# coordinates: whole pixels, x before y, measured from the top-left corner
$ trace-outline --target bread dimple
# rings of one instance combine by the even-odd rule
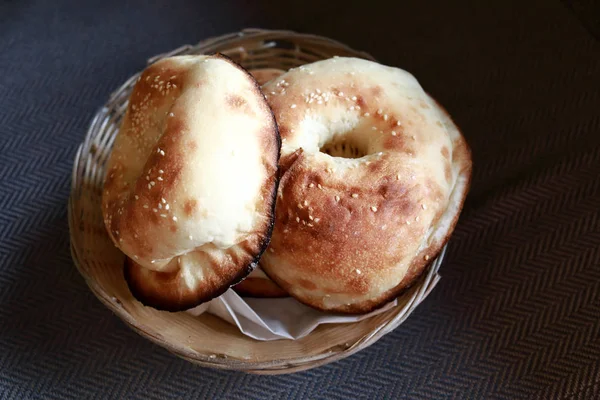
[[[255,80],[245,71],[223,56],[180,56],[159,61],[144,71],[135,87],[108,165],[103,197],[103,211],[107,228],[113,241],[131,259],[125,269],[132,292],[148,304],[158,308],[176,310],[191,307],[218,294],[250,272],[268,242],[272,225],[279,152],[279,138],[274,118]]]
[[[462,137],[443,109],[424,92],[414,77],[404,71],[357,59],[338,58],[312,64],[293,70],[266,84],[263,88],[278,122],[282,139],[281,178],[276,209],[276,221],[270,247],[261,261],[267,274],[298,300],[320,309],[353,313],[365,312],[383,304],[411,284],[441,249],[452,230],[467,190],[470,173],[470,158]],[[356,159],[332,157],[320,151],[328,142],[338,140],[355,143],[365,155]]]

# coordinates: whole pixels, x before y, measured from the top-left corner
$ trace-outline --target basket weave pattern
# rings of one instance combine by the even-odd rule
[[[128,103],[129,96],[140,74],[136,73],[111,95],[108,101],[94,116],[84,141],[79,147],[73,166],[71,195],[69,201],[69,220],[72,256],[75,264],[94,294],[109,308],[138,333],[183,358],[208,367],[241,370],[253,373],[271,374],[286,373],[308,369],[348,356],[370,345],[402,323],[433,288],[439,279],[438,272],[444,252],[436,259],[412,288],[398,298],[398,305],[386,312],[356,323],[322,325],[303,339],[260,342],[243,335],[237,328],[209,314],[195,317],[187,313],[167,313],[143,306],[133,298],[126,285],[122,271],[124,256],[113,244],[105,231],[101,210],[101,197],[106,163]],[[164,57],[186,54],[208,54],[219,52],[228,56],[248,70],[263,68],[288,69],[337,55],[373,59],[370,55],[353,50],[338,42],[322,37],[291,32],[251,29],[241,32],[208,39],[193,46],[186,45],[168,53],[151,58],[148,62],[152,63]]]

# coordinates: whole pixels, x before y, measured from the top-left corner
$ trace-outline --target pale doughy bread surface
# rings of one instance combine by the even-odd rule
[[[278,123],[282,139],[281,176],[276,209],[276,221],[270,247],[261,260],[264,271],[277,283],[298,300],[319,309],[349,313],[367,312],[386,303],[412,284],[443,247],[455,225],[468,189],[471,170],[470,151],[458,129],[446,113],[421,87],[415,78],[405,71],[364,60],[349,58],[334,58],[291,70],[263,87]]]
[[[146,304],[163,309],[178,310],[192,307],[219,294],[251,271],[268,241],[272,224],[273,195],[276,187],[279,140],[276,125],[271,112],[255,80],[245,71],[223,56],[179,56],[159,61],[146,69],[134,89],[108,165],[103,197],[103,211],[107,229],[114,242],[130,259],[126,265],[126,277],[134,295]]]
[[[252,271],[244,280],[233,287],[233,289],[241,295],[245,296],[263,298],[283,297],[287,296],[287,293],[270,279],[261,269],[259,263],[259,267]],[[250,72],[260,85],[262,85],[286,72],[279,69],[266,68],[268,69],[261,69],[251,70]]]

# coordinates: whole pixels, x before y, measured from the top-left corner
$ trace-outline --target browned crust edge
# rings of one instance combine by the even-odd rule
[[[274,183],[270,198],[271,204],[268,210],[268,221],[265,234],[260,242],[257,252],[250,263],[245,266],[231,280],[214,290],[202,295],[197,292],[184,298],[178,295],[169,296],[163,292],[157,291],[146,291],[144,286],[135,277],[136,270],[142,267],[127,257],[124,263],[123,272],[125,280],[133,296],[144,305],[163,311],[176,312],[188,310],[213,299],[221,295],[231,287],[240,282],[255,269],[262,255],[269,245],[274,227],[276,199],[280,180],[279,167],[279,161],[281,153],[281,138],[275,116],[257,81],[250,72],[227,56],[216,52],[213,56],[223,59],[241,70],[251,79],[257,92],[262,98],[266,105],[269,112],[274,130],[276,142],[276,157],[275,161],[276,169],[274,176]],[[164,272],[149,271],[152,280],[157,280],[163,274],[169,274]]]
[[[436,100],[432,96],[428,96],[439,106],[441,111],[450,119],[456,128],[460,136],[460,145],[464,146],[464,150],[468,156],[468,163],[462,166],[459,174],[467,177],[460,199],[460,203],[458,207],[458,211],[454,216],[447,233],[444,238],[426,249],[426,253],[431,257],[426,261],[424,257],[424,252],[417,255],[410,266],[404,279],[396,286],[390,289],[378,298],[347,306],[324,309],[317,304],[309,301],[305,301],[289,294],[301,303],[317,310],[327,312],[333,312],[342,314],[355,315],[368,313],[382,307],[394,299],[399,297],[411,288],[439,255],[444,247],[448,242],[455,228],[464,205],[468,193],[470,189],[472,176],[472,152],[460,128],[451,117],[445,108]],[[283,284],[274,277],[270,275],[267,270],[263,270],[267,276],[280,286]]]
[[[289,297],[289,294],[272,280],[261,278],[248,277],[231,288],[241,296],[255,298],[278,298]]]

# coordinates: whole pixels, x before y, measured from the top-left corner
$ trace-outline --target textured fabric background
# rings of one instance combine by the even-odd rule
[[[367,2],[306,0],[288,5],[254,1],[163,1],[143,2],[102,0],[81,2],[21,0],[0,2],[0,399],[41,398],[183,398],[278,399],[429,398],[592,399],[600,397],[600,8],[594,0],[486,1],[437,1]],[[285,376],[264,377],[203,369],[184,362],[133,333],[92,296],[70,260],[66,209],[73,156],[93,113],[126,78],[144,66],[147,57],[211,36],[246,27],[284,28],[330,36],[371,53],[383,62],[413,71],[427,89],[446,106],[462,128],[473,149],[475,168],[472,190],[441,270],[442,282],[406,323],[371,347],[343,361],[303,373]]]

